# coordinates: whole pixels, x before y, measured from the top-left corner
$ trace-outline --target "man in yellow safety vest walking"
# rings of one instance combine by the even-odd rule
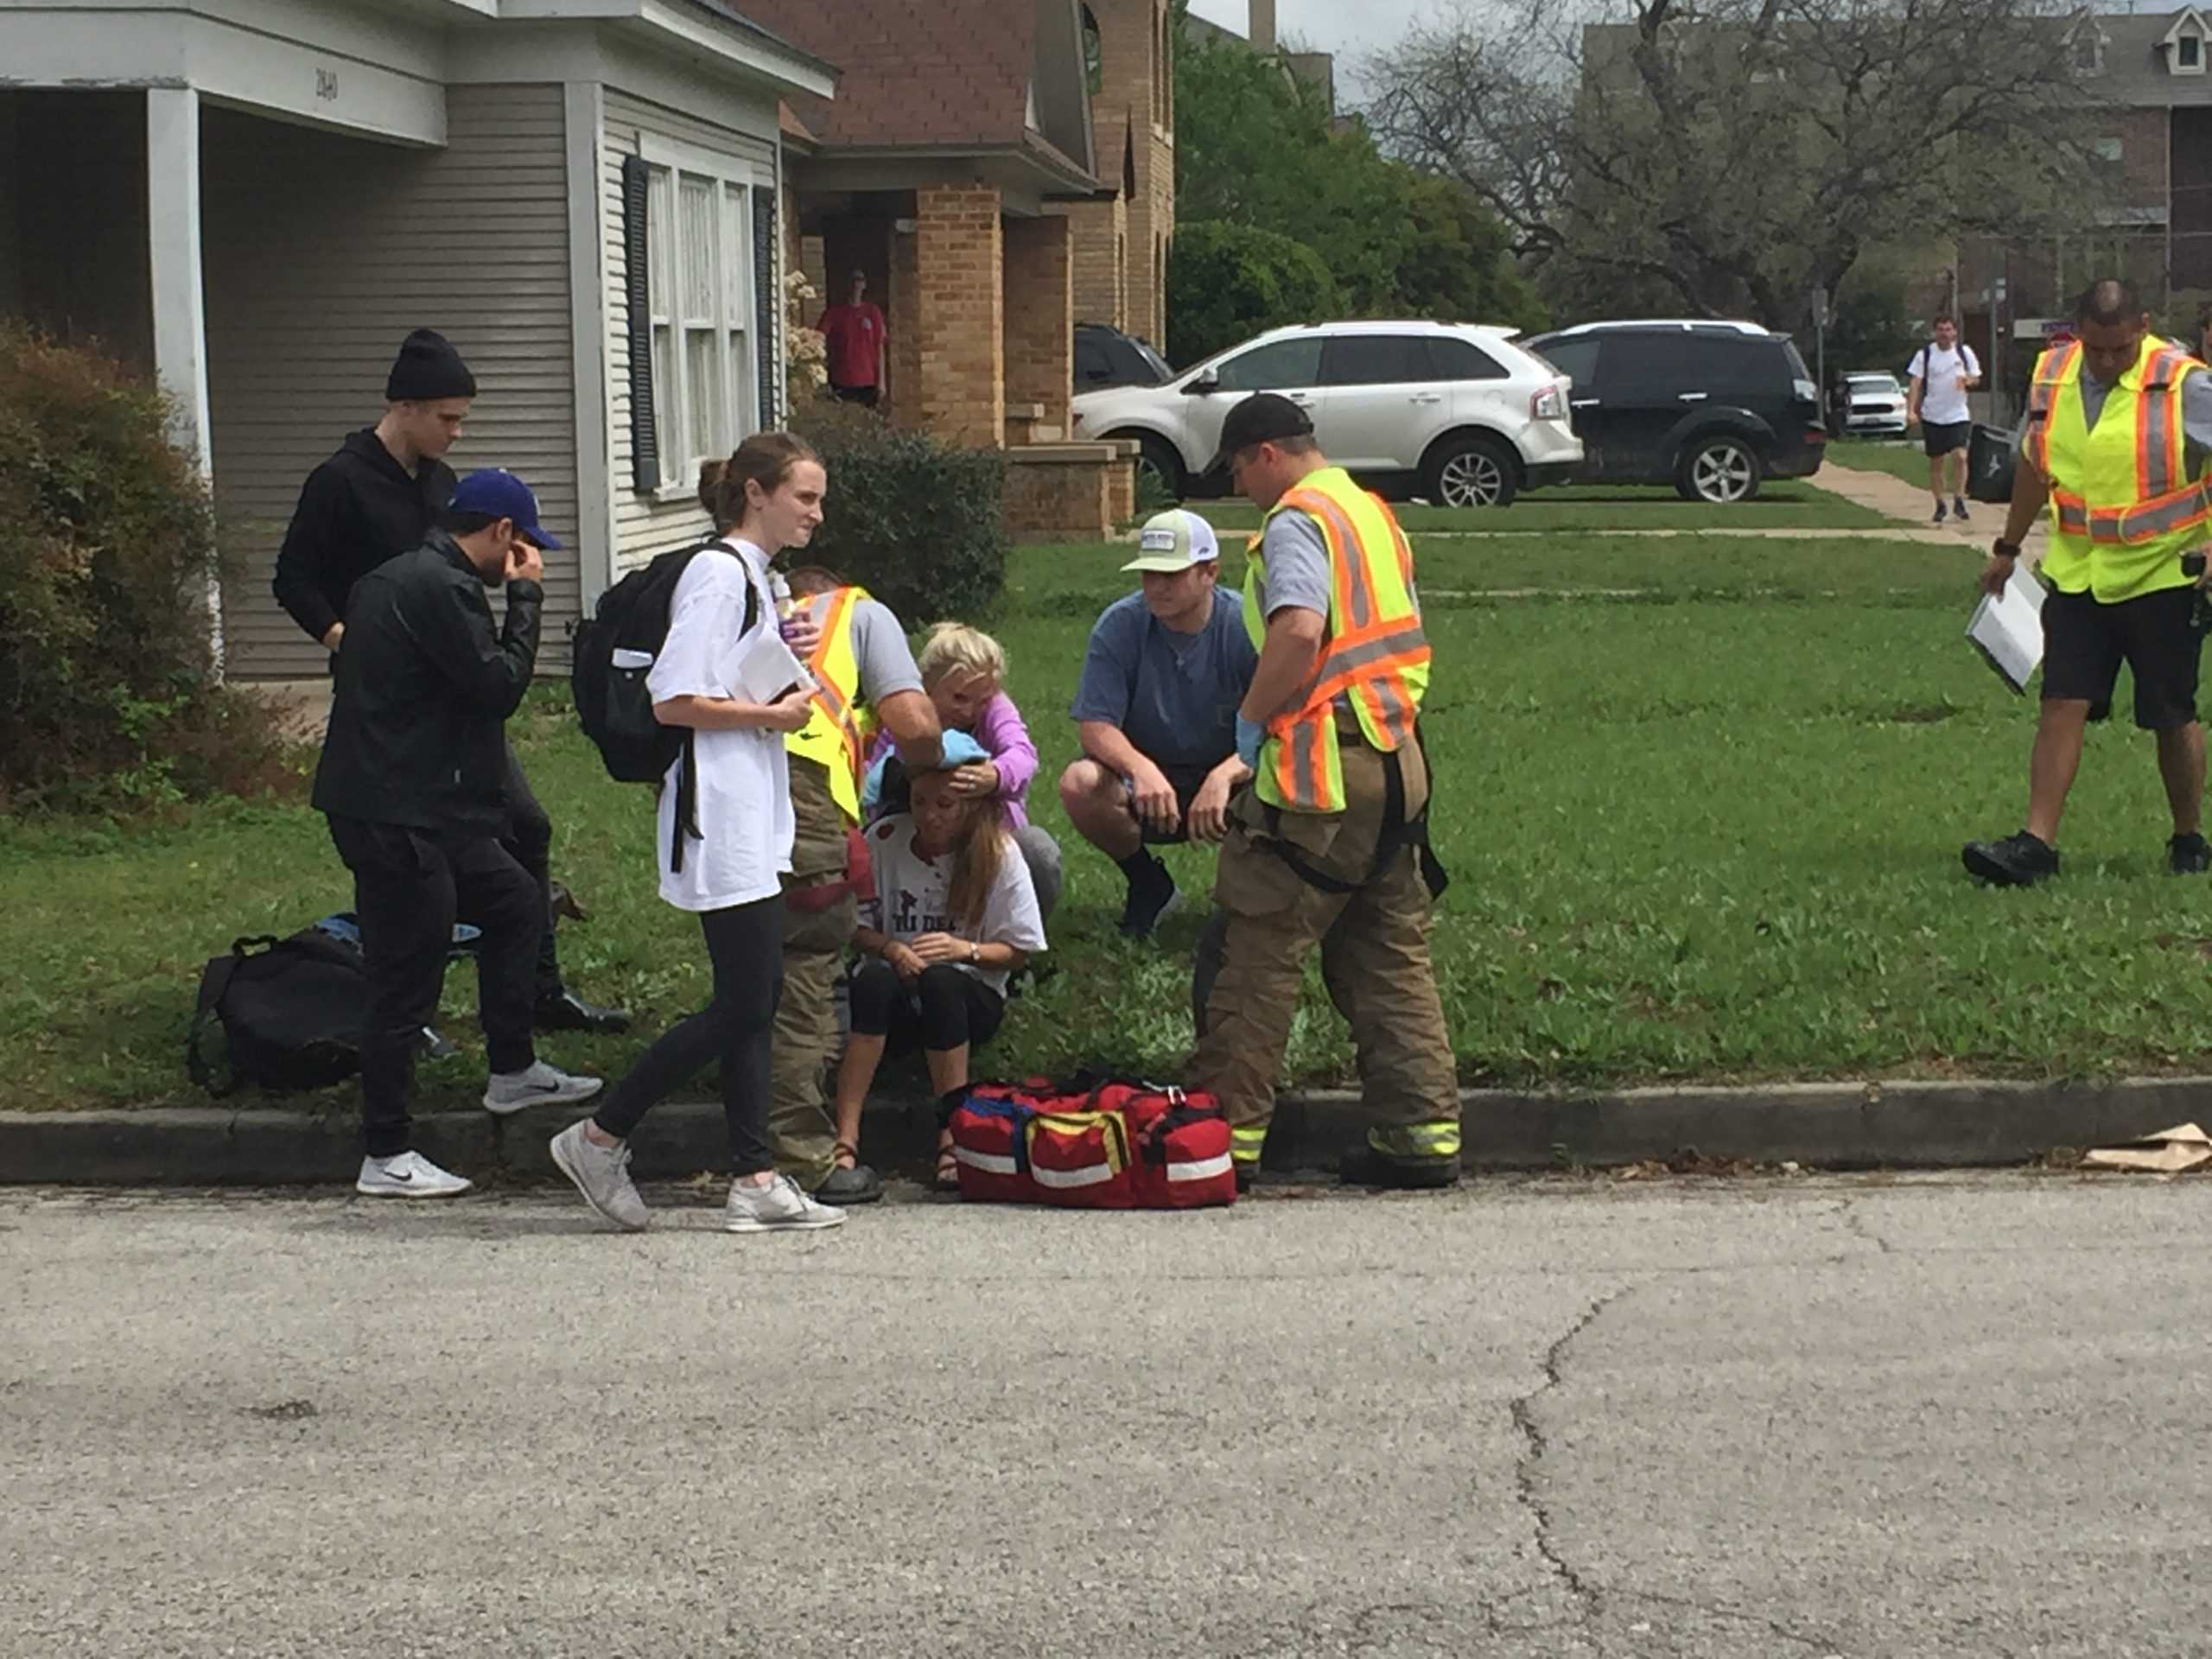
[[[2202,362],[2153,334],[2132,284],[2109,280],[2093,284],[2076,304],[2076,337],[2043,353],[2033,375],[2007,524],[1980,578],[1985,592],[1999,594],[2012,578],[2030,528],[2048,509],[2047,544],[2038,571],[2048,590],[2042,608],[2044,643],[2040,716],[2031,754],[2026,824],[2004,840],[1968,843],[1962,858],[1971,874],[1994,885],[2026,886],[2058,874],[2057,827],[2083,748],[2086,723],[2107,716],[2121,661],[2132,671],[2136,726],[2156,734],[2158,762],[2173,817],[2167,867],[2177,874],[2212,869],[2212,849],[2200,831],[2206,747],[2196,709],[2202,639],[2193,620],[2199,580],[2183,563],[2208,539],[2207,452],[2212,452],[2212,382]]]
[[[837,1047],[835,1000],[844,951],[857,925],[857,896],[848,883],[849,830],[858,826],[863,758],[879,724],[889,731],[904,764],[925,770],[939,760],[939,723],[897,616],[863,589],[818,569],[801,569],[790,576],[801,636],[818,629],[806,661],[818,687],[808,725],[786,738],[795,832],[791,872],[785,879],[784,985],[773,1026],[769,1139],[777,1167],[824,1201],[843,1205],[870,1202],[882,1196],[881,1180],[837,1141],[822,1077]]]
[[[1459,1107],[1454,1065],[1429,955],[1433,899],[1444,885],[1426,838],[1431,781],[1416,723],[1431,671],[1407,541],[1389,509],[1321,455],[1305,412],[1286,397],[1262,392],[1230,410],[1221,440],[1233,486],[1268,513],[1250,554],[1242,613],[1261,656],[1237,718],[1238,750],[1255,775],[1233,804],[1215,893],[1227,925],[1192,1074],[1220,1099],[1230,1122],[1240,1185],[1257,1170],[1296,1006],[1304,958],[1318,944],[1329,994],[1351,1027],[1370,1130],[1365,1154],[1346,1162],[1346,1179],[1395,1187],[1445,1187],[1460,1175]]]

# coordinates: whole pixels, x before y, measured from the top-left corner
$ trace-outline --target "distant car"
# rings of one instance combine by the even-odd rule
[[[1766,477],[1810,477],[1821,466],[1827,439],[1818,389],[1792,340],[1750,323],[1659,320],[1589,323],[1530,340],[1529,347],[1570,378],[1573,426],[1586,449],[1580,480],[1611,483],[1671,483],[1686,499],[1729,505],[1754,499]]]
[[[1078,322],[1074,330],[1074,391],[1078,393],[1128,385],[1154,386],[1173,378],[1173,370],[1154,349],[1141,340],[1105,324]]]
[[[1142,466],[1176,497],[1225,486],[1226,479],[1211,473],[1227,410],[1243,397],[1263,391],[1282,393],[1310,411],[1319,443],[1332,461],[1383,494],[1423,495],[1433,503],[1460,507],[1509,505],[1520,490],[1569,476],[1584,454],[1569,423],[1565,381],[1518,343],[1511,328],[1422,321],[1347,321],[1278,328],[1206,360],[1159,386],[1084,392],[1072,401],[1075,434],[1083,438],[1133,438],[1141,445]]]
[[[1880,372],[1854,372],[1845,374],[1840,383],[1840,399],[1834,413],[1841,435],[1860,437],[1902,437],[1906,434],[1905,391],[1895,375]]]

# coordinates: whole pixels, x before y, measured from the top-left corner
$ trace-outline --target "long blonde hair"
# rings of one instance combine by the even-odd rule
[[[952,858],[952,873],[947,887],[946,905],[950,916],[968,929],[981,930],[988,899],[1012,851],[1012,838],[1003,803],[995,796],[962,798],[958,828],[949,850]],[[944,767],[918,774],[912,786],[918,789],[925,779],[949,778],[956,768]]]

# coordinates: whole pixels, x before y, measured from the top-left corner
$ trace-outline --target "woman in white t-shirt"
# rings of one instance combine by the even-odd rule
[[[678,823],[680,756],[660,786],[656,853],[663,899],[700,918],[714,971],[712,1002],[663,1034],[606,1096],[600,1109],[554,1140],[552,1156],[595,1211],[622,1228],[641,1230],[650,1217],[627,1173],[627,1138],[652,1106],[717,1060],[734,1170],[723,1224],[731,1231],[823,1228],[842,1223],[843,1211],[817,1204],[773,1166],[766,1135],[770,1092],[771,1027],[782,985],[783,874],[790,869],[794,833],[784,735],[802,729],[810,716],[810,695],[795,689],[765,704],[738,694],[739,666],[780,622],[767,578],[770,561],[783,548],[804,546],[822,520],[827,477],[812,449],[779,432],[749,437],[728,461],[702,467],[700,496],[717,526],[717,539],[691,557],[673,592],[667,636],[647,677],[658,721],[690,728],[696,782],[689,821]]]
[[[881,1059],[888,1052],[923,1052],[942,1116],[967,1085],[971,1050],[994,1035],[1003,1017],[1009,976],[1046,944],[1032,879],[997,797],[968,795],[956,771],[920,773],[911,785],[911,811],[885,818],[867,834],[875,891],[863,904],[855,944],[867,957],[850,984],[851,1032],[837,1076],[836,1106],[837,1139],[857,1148],[863,1104]],[[941,1129],[937,1175],[940,1187],[957,1185],[949,1133]]]

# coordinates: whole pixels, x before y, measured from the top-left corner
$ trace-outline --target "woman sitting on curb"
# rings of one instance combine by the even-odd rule
[[[962,792],[957,771],[938,770],[917,776],[911,789],[912,810],[886,818],[867,833],[874,880],[874,896],[864,901],[855,943],[865,957],[850,985],[851,1033],[836,1076],[836,1115],[837,1141],[857,1154],[863,1104],[883,1057],[922,1049],[942,1119],[967,1086],[971,1049],[993,1036],[1003,1018],[1008,976],[1047,945],[1028,868],[1017,851],[996,798]],[[937,1178],[940,1188],[957,1185],[949,1134],[940,1128]]]

